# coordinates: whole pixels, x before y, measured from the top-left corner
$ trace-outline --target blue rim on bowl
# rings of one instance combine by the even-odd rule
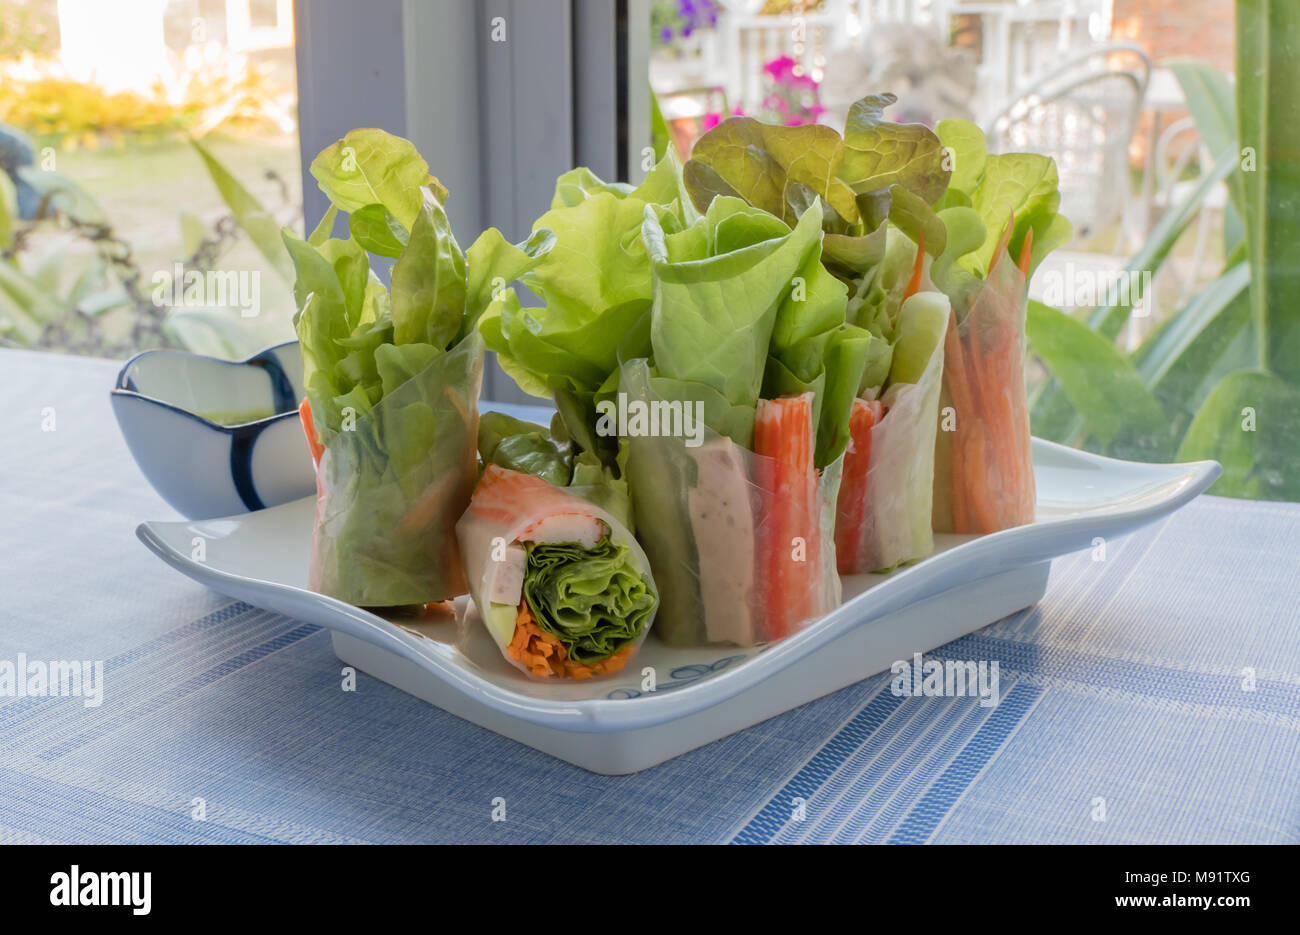
[[[239,498],[247,510],[260,510],[269,505],[258,492],[252,466],[253,448],[259,436],[270,426],[298,417],[298,395],[282,360],[282,353],[291,349],[294,356],[298,354],[298,341],[292,340],[271,346],[241,360],[233,361],[176,349],[154,349],[138,352],[125,362],[118,374],[111,396],[134,398],[195,421],[209,431],[228,436],[230,475]],[[219,422],[167,399],[142,391],[135,381],[140,362],[145,358],[175,356],[228,367],[252,367],[264,371],[270,383],[272,415],[233,424]],[[139,465],[152,482],[151,466],[145,464],[123,425],[129,446]],[[165,498],[184,514],[190,512],[161,490]]]

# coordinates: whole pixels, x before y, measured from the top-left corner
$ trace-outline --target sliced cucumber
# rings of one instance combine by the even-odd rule
[[[919,292],[907,300],[900,311],[899,337],[894,346],[890,372],[890,383],[918,383],[936,347],[943,342],[949,319],[950,306],[948,298],[940,292]]]
[[[507,604],[489,603],[484,622],[498,643],[504,645],[509,643],[513,637],[518,616],[518,608]]]

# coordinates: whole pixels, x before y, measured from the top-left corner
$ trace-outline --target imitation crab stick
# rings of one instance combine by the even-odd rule
[[[873,430],[883,416],[883,404],[878,400],[867,400],[859,398],[854,400],[850,416],[850,439],[845,455],[837,504],[836,539],[837,566],[841,575],[858,571],[868,499],[867,490],[872,447]]]
[[[758,402],[754,428],[754,452],[760,456],[759,473],[765,532],[759,545],[758,562],[767,600],[762,639],[776,640],[794,631],[799,623],[817,614],[820,560],[819,551],[819,523],[812,415],[813,393]]]

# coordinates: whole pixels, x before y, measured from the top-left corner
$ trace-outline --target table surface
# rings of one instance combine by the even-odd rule
[[[121,440],[107,400],[117,363],[0,350],[0,518],[0,660],[104,660],[104,696],[97,708],[68,697],[0,697],[0,842],[993,842],[1300,842],[1300,506],[1201,498],[1166,520],[1110,545],[1103,561],[1086,552],[1058,559],[1040,604],[948,645],[940,656],[999,662],[1002,704],[984,709],[972,698],[899,699],[880,675],[642,773],[618,778],[593,775],[472,725],[363,675],[355,692],[345,692],[326,631],[222,597],[173,571],[147,552],[133,534],[140,520],[177,518],[144,481]]]

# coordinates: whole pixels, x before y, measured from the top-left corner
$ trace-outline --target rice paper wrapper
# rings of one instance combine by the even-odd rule
[[[933,505],[936,437],[943,368],[943,343],[935,345],[918,382],[891,385],[882,398],[886,413],[870,430],[869,466],[864,478],[851,466],[855,452],[847,452],[837,509],[836,545],[838,570],[843,574],[887,571],[902,563],[918,561],[933,552],[932,509]]]
[[[398,606],[445,600],[466,593],[467,587],[454,526],[469,503],[477,478],[477,401],[482,380],[483,352],[481,339],[475,332],[381,399],[368,413],[358,414],[351,430],[346,427],[327,441],[317,469],[318,496],[309,575],[311,589],[359,606]]]
[[[1004,254],[974,299],[966,317],[959,323],[953,315],[946,340],[943,386],[940,401],[940,429],[936,438],[933,525],[935,532],[983,534],[1034,522],[1036,501],[1029,417],[1024,370],[1027,345],[1025,331],[1027,300],[1023,276],[1009,256]]]
[[[529,676],[538,676],[508,648],[514,635],[514,620],[496,622],[487,615],[494,598],[506,593],[522,594],[523,567],[512,547],[535,541],[558,542],[576,541],[589,535],[594,520],[616,545],[627,547],[634,573],[648,581],[652,595],[656,590],[648,557],[629,529],[609,512],[584,498],[587,487],[560,488],[537,476],[490,465],[456,529],[473,599],[486,628],[507,662]],[[643,619],[639,632],[626,644],[618,669],[635,654],[654,624],[657,603]],[[594,600],[601,600],[601,595],[587,595]]]
[[[810,508],[792,524],[782,521],[780,503],[790,490],[776,488],[775,459],[760,455],[707,428],[701,444],[692,448],[684,437],[628,436],[627,474],[638,534],[650,562],[661,597],[656,632],[662,641],[675,646],[722,644],[749,646],[771,642],[793,633],[840,605],[841,588],[835,560],[834,525],[842,457],[819,472],[811,471],[801,482],[808,486],[798,499]],[[621,365],[620,388],[629,401],[658,402],[646,360],[632,360]]]

